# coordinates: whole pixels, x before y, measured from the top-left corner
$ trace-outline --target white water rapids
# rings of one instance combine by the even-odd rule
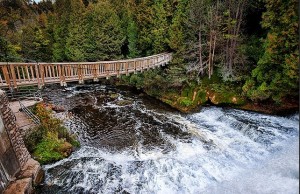
[[[120,107],[109,101],[101,105],[93,106],[96,112],[91,114],[97,114],[100,110],[108,108],[116,110],[114,117],[124,118],[123,124],[132,119],[132,123],[127,125],[135,133],[127,133],[134,138],[135,143],[122,149],[111,151],[105,147],[96,147],[93,142],[101,142],[97,135],[93,136],[85,131],[89,126],[88,121],[78,117],[66,121],[66,125],[74,132],[78,134],[83,146],[68,158],[53,164],[44,166],[46,173],[45,185],[41,193],[146,193],[171,194],[175,193],[182,194],[186,193],[229,194],[294,194],[299,193],[299,116],[295,115],[287,117],[272,116],[232,109],[209,107],[202,108],[198,113],[186,115],[165,111],[160,111],[155,108],[150,110],[138,99],[133,104]],[[143,127],[151,134],[151,129],[164,143],[160,147],[152,144],[146,144],[147,139],[144,131],[140,130],[145,121],[140,117],[130,114],[137,111],[143,116],[147,115],[153,120]],[[169,132],[166,123],[179,127],[179,132]],[[155,122],[155,132],[151,123]],[[119,94],[119,98],[126,98]],[[126,129],[118,129],[118,134],[122,130]]]

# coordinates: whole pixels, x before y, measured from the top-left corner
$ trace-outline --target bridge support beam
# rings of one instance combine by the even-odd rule
[[[60,86],[65,87],[67,86],[67,83],[63,81],[61,81],[60,84]]]

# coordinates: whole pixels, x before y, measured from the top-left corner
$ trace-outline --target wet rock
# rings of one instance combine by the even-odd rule
[[[132,101],[128,100],[120,100],[115,103],[119,106],[124,106],[132,104]]]
[[[20,179],[13,182],[12,182],[4,192],[3,194],[28,194],[32,193],[32,178],[23,178],[25,179]]]
[[[63,106],[53,105],[52,108],[53,111],[58,112],[64,112],[65,110],[65,108]]]
[[[44,173],[40,165],[37,161],[33,159],[29,159],[26,163],[24,167],[22,169],[19,176],[18,175],[18,179],[31,178],[33,179],[33,184],[36,185],[40,184],[42,181],[44,177]]]
[[[111,93],[113,94],[110,94],[110,98],[116,99],[116,97],[117,99],[119,95],[115,93]]]
[[[60,146],[57,151],[61,153],[66,157],[67,157],[71,154],[73,147],[70,143],[66,142],[65,142],[61,145]]]

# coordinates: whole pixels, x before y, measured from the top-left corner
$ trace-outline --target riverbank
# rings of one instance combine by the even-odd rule
[[[140,87],[139,88],[148,95],[154,97],[176,109],[184,113],[190,113],[195,111],[199,109],[199,107],[207,105],[213,105],[223,107],[230,107],[250,111],[273,115],[284,115],[294,113],[299,111],[299,101],[297,96],[293,96],[282,98],[280,102],[276,102],[270,99],[262,101],[252,101],[246,97],[243,93],[242,84],[238,82],[223,82],[218,78],[214,77],[211,79],[205,78],[199,83],[195,83],[193,82],[179,88],[169,88],[165,90],[160,90],[159,92],[154,88],[147,88],[147,89]],[[138,88],[135,84],[128,82],[127,79],[121,79],[119,80],[115,80],[115,84],[120,86],[120,85]]]

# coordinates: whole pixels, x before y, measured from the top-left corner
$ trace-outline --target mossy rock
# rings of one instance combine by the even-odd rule
[[[177,100],[180,105],[186,107],[192,106],[193,105],[193,101],[187,97],[179,97],[181,98],[177,98],[179,99]]]
[[[216,105],[225,104],[239,105],[243,105],[246,101],[243,97],[233,92],[225,92],[221,93],[219,92],[215,92],[211,90],[207,93],[209,99],[211,102],[212,103]]]
[[[57,151],[63,155],[64,157],[68,157],[71,153],[73,148],[72,144],[68,143],[69,142],[65,142],[61,144],[60,145],[57,149]]]
[[[48,139],[43,140],[38,144],[37,145],[33,155],[36,160],[42,164],[47,164],[60,160],[64,158],[64,155],[58,151],[57,151],[61,145],[62,143],[57,140],[46,138]]]
[[[120,100],[115,103],[119,106],[123,106],[130,105],[132,104],[132,101],[128,100]]]
[[[112,93],[108,96],[113,99],[117,99],[119,96],[119,94],[113,93]]]
[[[196,92],[195,98],[194,100],[197,105],[204,105],[206,102],[207,104],[208,98],[206,90],[204,90],[201,88],[202,89],[198,89],[197,94]]]

